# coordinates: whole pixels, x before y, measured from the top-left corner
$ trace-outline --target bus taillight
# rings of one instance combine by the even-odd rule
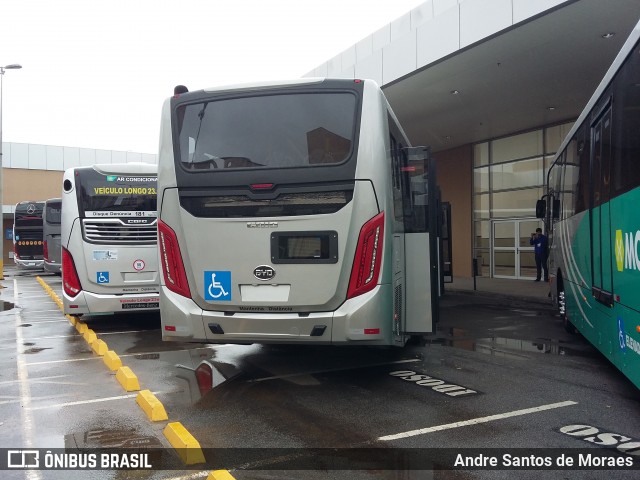
[[[159,251],[165,285],[172,291],[187,298],[191,298],[190,291],[182,258],[176,234],[170,227],[160,220],[158,223],[159,247]]]
[[[48,251],[48,245],[46,240],[44,240],[43,243],[43,257],[45,261],[47,261],[49,260]]]
[[[63,288],[65,293],[72,298],[78,295],[82,289],[73,258],[69,251],[62,247],[62,268]]]
[[[347,294],[347,298],[352,298],[365,293],[371,290],[377,285],[380,270],[383,244],[384,224],[384,212],[381,212],[366,223],[362,228],[359,236]]]

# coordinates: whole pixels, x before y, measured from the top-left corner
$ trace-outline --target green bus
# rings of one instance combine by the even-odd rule
[[[548,173],[545,198],[537,206],[538,216],[545,219],[550,240],[549,267],[552,297],[568,331],[578,330],[639,388],[640,386],[640,108],[640,22],[635,28],[561,146]]]

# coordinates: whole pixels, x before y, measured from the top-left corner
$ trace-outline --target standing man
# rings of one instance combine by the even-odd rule
[[[535,259],[537,271],[537,275],[535,281],[538,282],[541,280],[541,270],[544,270],[544,281],[548,283],[548,268],[547,264],[548,254],[548,239],[542,232],[542,228],[537,228],[535,233],[531,233],[530,244],[534,246]]]

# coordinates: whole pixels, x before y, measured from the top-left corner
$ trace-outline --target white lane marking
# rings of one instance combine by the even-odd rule
[[[566,401],[509,412],[457,422],[430,427],[379,437],[378,441],[386,441],[395,440],[445,430],[484,423],[544,411],[578,404],[578,402],[572,401]]]
[[[38,410],[42,410],[46,409],[63,407],[80,405],[96,403],[133,398],[134,398],[139,394],[135,393],[136,394],[130,394],[119,396],[107,397],[96,399],[80,401],[69,402],[58,404],[33,407],[29,407],[30,411]]]
[[[34,424],[30,409],[31,407],[31,395],[28,377],[28,370],[26,365],[25,356],[22,352],[23,344],[22,329],[19,325],[23,324],[22,314],[20,309],[16,309],[14,313],[15,319],[17,376],[19,381],[20,403],[23,408],[20,409],[22,420],[22,425],[24,446],[27,448],[33,447],[34,433]],[[38,480],[43,477],[38,471],[30,470],[24,474],[28,480]],[[14,278],[14,304],[17,304],[19,299],[18,282]]]
[[[61,318],[61,310],[36,310],[26,309],[22,308],[23,312],[28,314],[29,318],[35,317],[36,318],[50,318],[54,317],[57,318]]]
[[[202,471],[180,476],[174,477],[169,477],[164,480],[190,480],[195,479],[204,478],[208,477],[211,472],[210,470],[205,470],[207,471]]]
[[[39,410],[43,410],[47,409],[81,405],[91,404],[112,401],[127,399],[137,397],[139,392],[136,393],[123,395],[120,396],[97,398],[99,399],[84,400],[71,402],[67,402],[59,404],[51,405],[47,405],[34,407],[30,407],[30,411]],[[153,391],[153,395],[159,395],[166,392]],[[170,393],[176,393],[174,392],[167,392]]]
[[[191,351],[204,348],[207,349],[214,349],[211,347],[197,347],[195,348],[185,349],[171,350],[159,351],[141,352],[129,354],[117,355],[121,358],[130,357],[134,357],[140,355],[158,354],[169,353],[184,352]],[[102,357],[93,356],[84,358],[70,359],[56,360],[36,362],[27,363],[28,366],[47,365],[57,363],[66,363],[83,361],[94,360],[101,360]],[[219,345],[214,348],[226,346],[234,346],[232,345]]]
[[[74,359],[56,360],[27,363],[28,366],[46,365],[58,363],[64,363],[84,361],[93,360],[101,360],[102,358],[103,357],[99,357],[93,356],[95,357],[90,357]]]
[[[29,341],[38,340],[54,339],[63,338],[69,338],[71,337],[82,336],[77,333],[74,333],[69,335],[57,335],[38,337],[29,337],[28,339]],[[133,330],[128,331],[108,332],[96,332],[96,334],[100,336],[107,335],[113,335],[134,333],[138,333],[151,331],[153,330],[139,330],[137,331]],[[90,329],[91,325],[87,324]]]
[[[36,377],[32,377],[27,380],[31,382],[34,383],[44,381],[61,378],[69,377],[72,375],[54,375],[56,376]],[[4,381],[0,382],[0,385],[6,385],[16,383],[19,381],[17,380],[11,380],[7,381]]]
[[[36,321],[31,320],[31,315],[29,315],[29,323],[32,325],[42,324],[49,323],[69,323],[67,319],[52,320],[48,320]]]
[[[412,363],[422,361],[419,359],[407,359],[409,360],[404,360],[389,362],[360,365],[330,369],[295,373],[289,374],[266,377],[263,377],[256,379],[249,380],[248,382],[257,382],[278,379],[289,378],[298,376],[311,375],[331,372],[344,371],[381,366],[395,364]]]

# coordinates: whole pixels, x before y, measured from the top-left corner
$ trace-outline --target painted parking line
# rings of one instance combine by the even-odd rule
[[[65,338],[70,338],[78,336],[74,333],[69,335],[56,335],[37,337],[28,337],[29,341],[38,340],[56,339]],[[147,332],[150,330],[132,330],[128,331],[108,332],[95,332],[101,336],[108,335],[118,335],[134,333]],[[67,323],[69,322],[65,320]]]
[[[81,405],[97,403],[126,399],[133,398],[137,397],[137,393],[131,394],[109,397],[105,397],[97,399],[68,402],[52,405],[48,405],[33,407],[29,407],[29,410],[33,411],[38,410],[43,410],[47,409]]]
[[[566,407],[579,404],[572,400],[519,410],[493,415],[457,422],[430,427],[408,431],[396,434],[379,437],[378,441],[389,441],[394,440],[446,430],[485,423],[525,415],[536,413],[543,411]]]
[[[93,356],[92,357],[69,359],[56,360],[44,361],[32,362],[25,364],[29,366],[46,365],[57,363],[67,363],[87,361],[98,360],[102,358]],[[192,351],[194,349],[180,349],[176,350],[151,351],[147,352],[143,351],[135,353],[129,354],[117,355],[121,358],[132,357],[136,357],[142,355],[147,355],[160,354]],[[234,345],[218,345],[214,348],[229,347]],[[203,348],[207,348],[214,349],[209,347],[200,347]]]
[[[30,410],[31,404],[31,392],[29,382],[28,370],[25,359],[25,354],[21,352],[24,341],[22,335],[22,329],[20,325],[24,324],[21,310],[17,309],[14,314],[15,322],[16,357],[17,375],[19,382],[19,391],[20,403],[23,407],[20,411],[24,447],[29,448],[33,447],[35,438],[34,433],[34,421]],[[29,480],[39,480],[43,478],[40,472],[29,470],[25,477]],[[19,294],[18,283],[16,279],[13,280],[14,290],[14,304],[18,305]]]

